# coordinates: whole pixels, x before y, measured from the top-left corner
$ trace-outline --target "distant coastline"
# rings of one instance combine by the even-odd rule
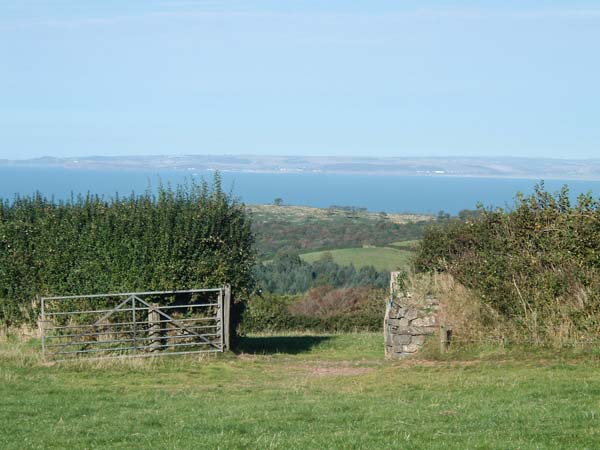
[[[424,175],[372,175],[357,173],[344,174],[336,173],[269,173],[228,171],[220,169],[223,187],[247,204],[272,204],[277,197],[283,200],[283,204],[321,208],[328,208],[333,205],[342,205],[366,209],[371,212],[435,214],[442,210],[454,214],[463,209],[473,209],[480,202],[487,207],[511,207],[517,191],[527,195],[542,178],[520,178],[473,176]],[[154,168],[139,168],[121,167],[117,168],[86,166],[82,168],[64,167],[56,165],[0,164],[0,199],[12,199],[16,195],[31,195],[37,192],[56,200],[66,200],[75,195],[89,193],[109,198],[117,194],[126,196],[134,192],[155,191],[160,184],[174,186],[194,179],[211,181],[214,172],[206,170],[189,170]],[[570,190],[572,200],[576,201],[578,195],[590,192],[598,199],[600,192],[600,181],[555,179],[545,176],[545,188],[550,192],[555,192],[567,184]]]
[[[191,173],[213,171],[255,174],[325,174],[387,176],[417,176],[475,178],[522,179],[533,180],[570,180],[593,181],[600,180],[600,159],[556,159],[501,157],[494,158],[458,157],[390,157],[382,158],[350,157],[235,155],[184,155],[176,156],[150,155],[148,156],[110,156],[72,157],[66,158],[48,157],[20,160],[0,160],[0,167],[51,167],[69,169],[109,170],[176,171]]]

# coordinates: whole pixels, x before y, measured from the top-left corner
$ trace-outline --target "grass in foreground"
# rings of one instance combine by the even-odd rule
[[[414,253],[410,251],[389,247],[367,247],[363,248],[349,248],[323,251],[301,254],[300,257],[304,260],[311,263],[317,261],[327,253],[331,254],[335,262],[340,265],[348,265],[352,264],[357,268],[370,265],[375,267],[378,271],[393,271],[408,266],[410,259]]]
[[[85,362],[48,366],[39,361],[37,342],[0,344],[0,449],[35,448],[224,448],[298,448],[435,448],[452,449],[481,448],[509,449],[566,448],[596,448],[600,438],[600,360],[597,351],[534,352],[481,349],[451,353],[440,358],[383,362],[381,335],[377,334],[250,336],[241,343],[245,353],[217,357]]]

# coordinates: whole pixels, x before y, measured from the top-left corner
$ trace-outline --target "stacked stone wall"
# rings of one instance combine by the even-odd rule
[[[395,281],[398,274],[392,271],[392,279],[390,287],[391,294],[386,309],[384,321],[384,329],[385,351],[386,358],[395,359],[403,358],[414,354],[422,347],[429,336],[435,335],[439,327],[438,316],[439,303],[434,297],[426,297],[422,299],[415,299],[407,293],[397,291]]]

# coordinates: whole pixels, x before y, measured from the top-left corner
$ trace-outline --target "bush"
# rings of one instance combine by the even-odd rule
[[[327,286],[312,289],[303,296],[277,295],[268,293],[251,297],[247,303],[240,328],[241,333],[259,332],[312,330],[325,332],[360,331],[375,331],[381,329],[385,308],[386,292],[366,287],[337,289]]]
[[[591,334],[596,335],[600,329],[600,206],[590,195],[580,196],[575,206],[571,205],[567,187],[554,195],[546,192],[542,184],[536,187],[534,194],[528,197],[517,196],[515,207],[512,211],[479,209],[479,213],[463,221],[451,220],[431,227],[426,232],[417,257],[417,267],[421,270],[447,271],[465,286],[475,291],[484,303],[506,318],[521,326],[533,339],[541,339],[559,334],[565,338],[576,338]]]

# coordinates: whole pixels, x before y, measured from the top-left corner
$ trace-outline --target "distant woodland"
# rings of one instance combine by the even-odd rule
[[[329,214],[315,217],[308,216],[292,218],[278,216],[276,208],[259,217],[253,214],[253,223],[252,227],[256,240],[256,249],[259,258],[269,259],[278,252],[299,253],[318,250],[327,250],[352,247],[361,247],[366,245],[381,246],[394,242],[420,239],[430,221],[422,220],[414,222],[398,223],[388,219],[385,213],[381,213],[377,218],[366,215],[364,211],[359,210],[349,211],[339,214],[340,208],[329,209]]]

